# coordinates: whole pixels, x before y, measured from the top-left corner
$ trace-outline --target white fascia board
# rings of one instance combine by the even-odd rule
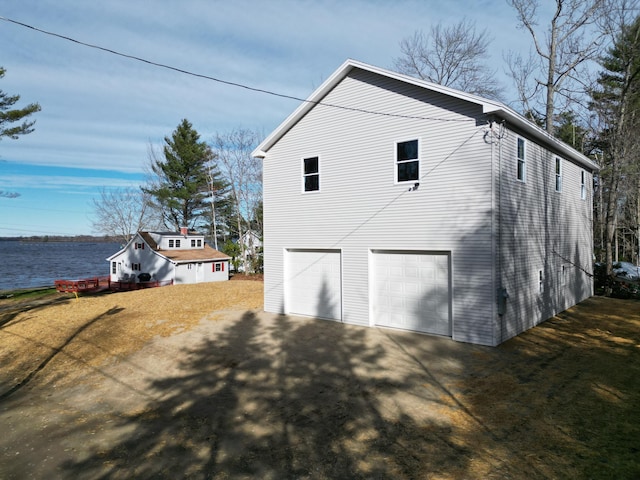
[[[446,95],[481,106],[484,114],[494,114],[507,120],[540,141],[544,144],[551,144],[555,149],[568,158],[572,159],[593,171],[599,170],[598,166],[591,160],[571,147],[560,141],[510,108],[499,102],[423,80],[357,61],[348,59],[322,84],[252,152],[252,156],[259,158],[265,158],[270,148],[291,128],[319,102],[341,81],[347,76],[352,69],[357,68]]]

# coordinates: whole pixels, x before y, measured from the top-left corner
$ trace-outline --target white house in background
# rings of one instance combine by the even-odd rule
[[[110,263],[110,277],[112,282],[123,281],[130,281],[141,282],[147,277],[149,281],[166,282],[172,280],[174,284],[186,284],[229,280],[229,265],[230,257],[212,248],[204,242],[204,235],[182,229],[182,232],[138,232],[124,248],[107,259]]]
[[[598,167],[588,158],[559,141],[503,104],[355,61],[348,60],[252,152],[263,159],[265,311],[319,317],[358,325],[390,327],[447,336],[459,341],[495,346],[592,295],[592,174]]]
[[[251,268],[251,263],[255,256],[262,255],[262,242],[260,236],[254,231],[248,230],[239,237],[237,244],[243,246],[242,251],[242,258],[240,258],[239,270],[244,272],[244,263],[247,262]]]

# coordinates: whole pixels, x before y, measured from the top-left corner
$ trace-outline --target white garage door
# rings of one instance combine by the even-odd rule
[[[372,256],[373,264],[373,318],[376,325],[398,328],[434,334],[451,336],[449,254],[433,253],[374,251]]]
[[[289,249],[286,254],[285,273],[286,313],[337,320],[341,320],[341,256],[340,251],[332,250],[297,250]]]

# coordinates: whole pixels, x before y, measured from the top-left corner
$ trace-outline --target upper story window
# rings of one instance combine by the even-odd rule
[[[140,243],[136,242],[134,248],[137,249],[144,249],[144,243]]]
[[[581,179],[580,192],[581,198],[582,200],[586,200],[586,174],[584,170],[582,170],[581,173]]]
[[[175,247],[178,248],[180,247],[181,243],[180,239],[176,239],[175,242]]]
[[[303,172],[304,192],[319,191],[319,157],[312,157],[308,158],[303,158]]]
[[[562,192],[562,160],[556,156],[555,161],[555,188],[556,192]]]
[[[539,293],[543,293],[544,291],[544,277],[543,270],[539,270],[538,273],[538,291]]]
[[[521,138],[517,138],[517,180],[524,182],[526,181],[526,155],[525,140]]]
[[[202,247],[202,241],[201,239],[197,239],[197,247]]]
[[[419,156],[419,142],[416,138],[416,140],[405,141],[396,143],[396,154],[395,158],[396,168],[396,182],[400,182],[415,181],[419,180],[420,175],[419,168],[420,161]]]
[[[191,246],[193,249],[196,245],[196,241],[195,239],[191,239]]]
[[[169,239],[168,244],[169,248],[174,248],[174,241],[173,239]]]

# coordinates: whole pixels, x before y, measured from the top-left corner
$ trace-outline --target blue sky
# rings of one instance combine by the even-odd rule
[[[186,117],[205,141],[238,127],[256,130],[266,136],[298,106],[297,102],[174,72],[90,48],[0,20],[0,63],[8,71],[0,85],[1,91],[22,96],[19,106],[38,101],[43,110],[35,115],[37,131],[18,140],[0,140],[0,190],[21,193],[18,198],[0,198],[0,236],[91,234],[93,202],[101,189],[141,185],[150,144],[158,146]],[[401,40],[419,29],[428,30],[433,23],[455,24],[462,14],[493,37],[491,62],[505,87],[509,83],[503,72],[503,54],[508,48],[527,54],[530,39],[516,27],[515,12],[502,0],[414,1],[392,0],[292,1],[138,0],[95,2],[80,0],[25,0],[0,3],[0,16],[85,42],[192,72],[304,99],[349,57],[381,67],[391,67]]]

